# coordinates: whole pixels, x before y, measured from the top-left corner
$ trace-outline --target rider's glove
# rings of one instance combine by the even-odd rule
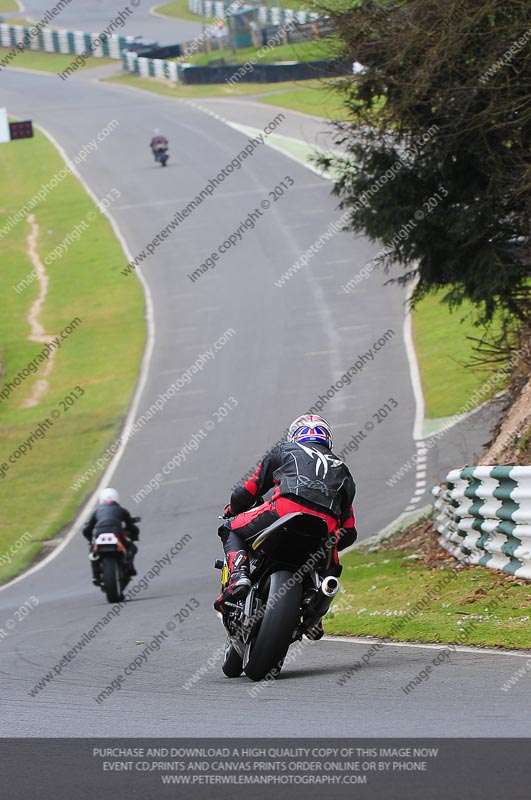
[[[223,518],[228,518],[234,516],[230,503],[229,504],[225,506],[223,513]]]

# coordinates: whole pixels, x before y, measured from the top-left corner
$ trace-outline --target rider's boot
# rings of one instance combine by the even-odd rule
[[[249,566],[249,556],[245,550],[227,552],[227,561],[229,572],[229,580],[226,586],[214,604],[214,608],[219,611],[224,602],[229,601],[237,601],[243,599],[247,594],[251,586]]]

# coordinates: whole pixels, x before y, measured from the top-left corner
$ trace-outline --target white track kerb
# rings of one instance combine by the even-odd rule
[[[406,313],[404,324],[403,333],[415,403],[415,416],[412,436],[416,449],[415,492],[402,515],[396,521],[400,521],[404,518],[405,514],[414,510],[420,501],[426,489],[425,473],[427,462],[427,450],[422,443],[422,428],[425,415],[425,402],[422,387],[420,369],[414,343],[412,314],[410,304],[411,299],[416,283],[412,283],[408,290],[406,300]]]
[[[103,474],[93,494],[79,512],[72,525],[71,529],[57,547],[41,561],[6,584],[0,587],[0,592],[40,570],[57,557],[79,531],[81,522],[95,504],[97,496],[101,488],[109,483],[124,452],[128,439],[124,436],[116,454]],[[140,267],[135,270],[144,292],[145,300],[145,319],[147,327],[147,337],[138,380],[124,426],[124,431],[128,430],[137,414],[140,398],[146,384],[148,372],[152,356],[155,340],[155,325],[151,292]],[[48,131],[40,126],[35,126],[45,135],[56,148],[65,162],[82,185],[95,204],[99,206],[99,200],[73,164],[62,147]],[[115,235],[122,248],[128,263],[132,259],[132,255],[115,219],[107,209],[101,209],[109,220]],[[51,539],[50,544],[55,540]]]
[[[380,644],[384,647],[409,648],[435,650],[441,650],[448,644],[443,642],[437,643],[407,642],[399,641],[383,641],[379,639],[368,637],[344,636],[338,636],[326,635],[322,641],[357,644],[360,645]],[[463,646],[455,645],[455,652],[473,654],[484,654],[500,656],[509,656],[529,659],[531,651],[515,650],[508,650],[489,648],[478,646]]]

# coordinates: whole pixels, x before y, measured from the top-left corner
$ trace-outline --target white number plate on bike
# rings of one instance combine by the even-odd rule
[[[104,533],[99,535],[96,539],[96,545],[101,545],[118,544],[118,539],[114,533]]]

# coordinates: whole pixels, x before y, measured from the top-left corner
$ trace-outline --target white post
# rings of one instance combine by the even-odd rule
[[[0,108],[0,143],[10,142],[10,133],[7,112],[6,108]]]

